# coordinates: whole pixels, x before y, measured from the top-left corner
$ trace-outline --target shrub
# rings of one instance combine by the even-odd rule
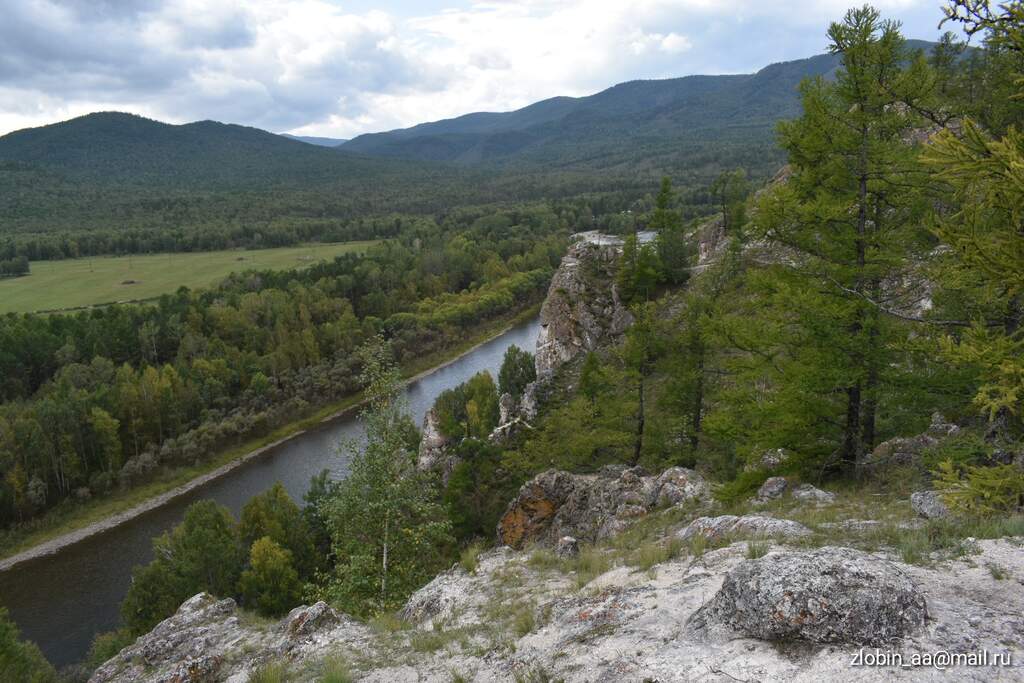
[[[483,550],[483,545],[479,542],[473,542],[463,550],[460,556],[460,565],[469,573],[475,573],[478,565],[479,556]]]
[[[936,487],[951,510],[969,515],[988,516],[1005,513],[1019,509],[1024,501],[1024,471],[1011,464],[991,467],[977,466],[966,466],[960,469],[950,460],[945,460],[934,474]]]

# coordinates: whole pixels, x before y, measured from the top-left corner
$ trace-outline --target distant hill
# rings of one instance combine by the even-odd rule
[[[297,136],[289,134],[282,134],[284,137],[314,145],[328,147],[336,147],[348,141],[347,139],[310,136]]]
[[[797,86],[805,76],[831,76],[839,65],[839,56],[825,54],[799,60],[774,64],[750,75],[699,76],[626,82],[584,98],[555,97],[512,112],[471,114],[393,131],[359,136],[341,146],[344,150],[382,157],[453,162],[466,165],[494,165],[502,167],[545,167],[604,169],[656,166],[669,169],[691,166],[718,147],[721,154],[729,155],[735,145],[769,146],[775,121],[800,115]],[[931,44],[921,41],[909,41],[911,48],[927,49]]]
[[[172,125],[125,113],[101,112],[50,125],[13,132],[0,138],[0,161],[15,162],[51,170],[71,178],[85,179],[104,184],[114,183],[133,186],[196,187],[204,189],[316,183],[351,176],[367,176],[416,168],[408,163],[385,162],[308,144],[254,128],[211,121]]]
[[[334,148],[248,127],[211,121],[172,125],[125,113],[101,112],[46,126],[13,132],[0,139],[0,234],[143,226],[161,229],[195,225],[312,224],[320,221],[397,212],[440,212],[467,205],[603,194],[621,205],[655,188],[661,175],[669,174],[689,205],[709,207],[705,188],[724,169],[744,168],[755,181],[769,177],[785,161],[772,132],[777,121],[800,114],[797,85],[805,76],[831,76],[840,62],[833,54],[770,65],[754,74],[688,77],[623,83],[588,97],[555,97],[512,112],[475,113],[395,131],[360,136]],[[911,46],[926,49],[930,44],[918,41]]]

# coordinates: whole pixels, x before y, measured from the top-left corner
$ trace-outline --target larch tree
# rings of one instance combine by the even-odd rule
[[[753,336],[734,330],[734,338],[747,337],[744,348],[761,378],[748,384],[761,395],[746,402],[750,442],[761,447],[789,446],[811,458],[820,469],[850,467],[878,442],[879,403],[891,383],[891,375],[908,369],[897,357],[897,340],[903,335],[897,315],[911,303],[915,294],[899,284],[909,277],[915,251],[929,248],[920,222],[927,208],[921,189],[921,174],[911,133],[920,124],[913,105],[929,91],[930,79],[923,57],[909,62],[898,23],[880,20],[878,11],[868,6],[850,11],[829,29],[830,51],[840,56],[841,68],[832,82],[818,77],[801,85],[803,116],[779,125],[780,143],[788,153],[792,175],[766,192],[758,204],[751,235],[773,249],[772,265],[748,274],[748,283],[761,299],[752,314],[763,320],[743,319],[738,324],[758,331]]]

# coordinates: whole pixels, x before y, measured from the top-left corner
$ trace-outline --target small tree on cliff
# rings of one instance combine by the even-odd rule
[[[417,470],[404,436],[409,419],[401,392],[401,378],[384,341],[378,337],[359,350],[364,368],[362,379],[367,386],[368,407],[361,416],[366,429],[366,443],[360,448],[354,444],[348,446],[352,456],[349,476],[341,483],[336,494],[321,502],[337,563],[333,571],[324,578],[323,596],[350,613],[361,615],[397,608],[412,591],[440,569],[445,549],[451,545],[450,525],[438,500],[432,480]]]

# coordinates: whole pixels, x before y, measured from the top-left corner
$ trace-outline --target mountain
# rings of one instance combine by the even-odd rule
[[[13,132],[0,138],[0,162],[13,162],[51,170],[69,178],[107,184],[114,183],[131,186],[194,187],[203,189],[292,185],[321,182],[326,178],[334,179],[415,169],[416,165],[398,162],[385,162],[308,144],[251,127],[208,121],[172,125],[121,112],[100,112],[50,125]]]
[[[299,136],[288,134],[282,134],[283,137],[304,142],[308,144],[327,147],[336,147],[348,141],[346,139],[310,136]]]
[[[481,112],[403,129],[359,136],[341,146],[342,150],[389,158],[450,161],[465,165],[493,165],[501,167],[543,167],[604,169],[657,166],[668,169],[690,166],[709,152],[715,156],[728,156],[733,145],[770,145],[774,122],[800,114],[798,86],[803,77],[831,76],[839,65],[839,56],[826,54],[799,60],[772,64],[751,75],[693,76],[669,79],[628,81],[587,97],[554,97],[515,111],[501,113]],[[932,44],[921,41],[908,41],[911,49],[926,49]]]

